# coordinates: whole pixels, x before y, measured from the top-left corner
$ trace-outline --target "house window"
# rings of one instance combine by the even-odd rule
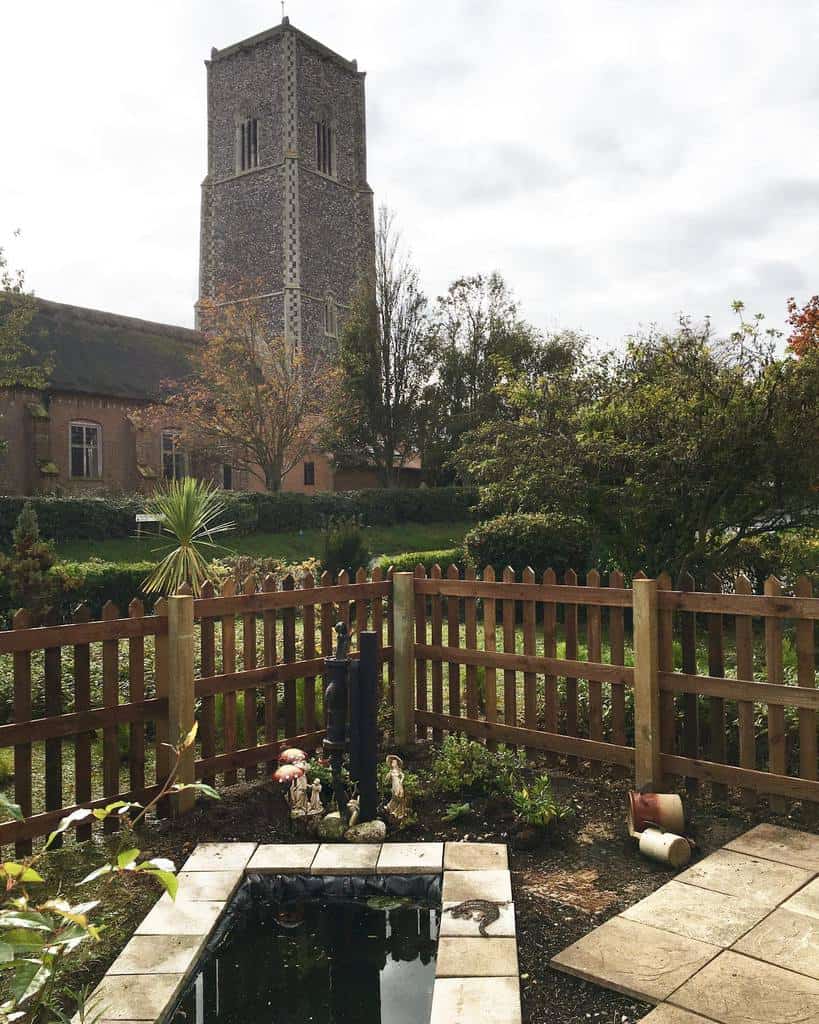
[[[240,123],[237,143],[239,152],[238,157],[239,171],[245,171],[259,166],[258,143],[258,121],[254,118],[247,118]]]
[[[318,171],[331,177],[335,174],[334,133],[332,127],[325,120],[315,123],[316,145],[316,164]]]
[[[188,475],[187,456],[181,445],[179,430],[168,430],[162,432],[161,441],[163,478],[167,480],[174,480],[181,479]]]
[[[70,474],[72,478],[100,479],[101,475],[102,462],[101,457],[101,427],[97,424],[85,422],[71,422],[70,427]]]
[[[331,297],[326,297],[324,307],[324,331],[326,336],[335,338],[337,335],[337,309],[335,300]]]
[[[303,464],[304,470],[304,486],[315,486],[315,464],[312,460]]]
[[[222,485],[224,490],[233,490],[233,469],[232,465],[225,463],[222,468],[223,483]]]

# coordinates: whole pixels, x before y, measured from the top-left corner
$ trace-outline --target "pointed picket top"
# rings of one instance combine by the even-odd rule
[[[804,598],[805,597],[813,597],[813,587],[811,579],[806,574],[800,574],[795,582],[794,590],[795,596]]]
[[[772,574],[765,580],[764,587],[764,594],[767,596],[780,596],[782,593],[782,586],[780,580]]]
[[[486,582],[494,582],[496,577],[495,571],[493,566],[489,565],[490,566],[486,566],[483,572],[483,580]]]
[[[624,574],[619,570],[612,570],[609,574],[609,579],[608,584],[610,588],[620,589],[624,589]]]
[[[523,571],[522,576],[522,582],[525,584],[534,584],[536,581],[535,573],[531,566],[526,566]]]
[[[229,577],[223,581],[220,592],[220,597],[231,597],[236,595],[236,585],[233,577]]]
[[[185,581],[179,587],[176,592],[176,596],[192,596],[193,592],[193,588],[189,582]]]
[[[264,578],[262,588],[265,592],[274,592],[277,588],[277,581],[275,575],[269,572]]]
[[[140,617],[144,616],[144,604],[139,598],[133,598],[128,605],[128,611],[129,617]]]
[[[154,614],[158,616],[167,616],[167,600],[163,595],[157,599],[154,605]]]
[[[465,579],[473,581],[476,579],[476,570],[474,565],[469,564],[465,566]]]
[[[557,584],[557,576],[555,570],[551,567],[544,570],[542,577],[542,584],[548,586]]]
[[[736,577],[734,583],[734,589],[736,594],[747,595],[753,595],[753,586],[748,576],[743,573],[739,573]]]
[[[647,574],[643,570],[639,570],[633,574],[633,579],[640,579],[638,580],[648,579]]]
[[[320,577],[320,587],[331,587],[333,584],[333,579],[332,575],[328,570],[324,570]]]
[[[600,572],[596,569],[592,569],[587,572],[586,579],[586,586],[593,587],[601,587],[601,577]]]
[[[420,578],[426,578],[426,569],[424,565],[419,562],[414,569],[414,573],[415,577]]]
[[[102,608],[102,620],[108,620],[119,618],[119,608],[110,600],[105,602]],[[46,619],[52,610],[50,609],[46,614]]]
[[[384,576],[383,571],[380,566],[376,565],[373,569],[372,574],[372,582],[379,582],[383,580]]]
[[[302,578],[301,585],[302,589],[313,589],[315,586],[315,581],[313,576],[311,572],[307,571],[304,574]]]
[[[86,623],[91,621],[91,612],[89,606],[85,603],[80,603],[74,608],[73,621],[76,623]]]
[[[386,575],[387,580],[392,581],[395,571],[394,567],[392,564],[388,569]]]
[[[356,583],[366,583],[368,578],[367,570],[363,567],[359,567],[356,572],[355,577]]]
[[[42,625],[47,626],[54,626],[59,624],[59,617],[56,607],[50,606],[44,611],[42,618]],[[115,605],[114,607],[116,613],[110,618],[118,618],[119,616],[118,610]]]
[[[657,576],[657,587],[661,590],[673,590],[673,585],[671,576],[668,571],[664,570]]]
[[[447,579],[456,580],[460,580],[460,571],[458,567],[451,563],[447,569]]]
[[[431,568],[430,573],[430,577],[434,579],[442,579],[442,574],[441,567],[436,562]]]
[[[723,584],[721,578],[715,573],[713,572],[708,574],[705,587],[706,591],[713,593],[720,594],[723,592]]]
[[[19,608],[14,614],[12,620],[12,628],[15,629],[30,628],[32,619],[30,612],[27,609]]]
[[[214,595],[214,589],[213,584],[211,580],[205,580],[201,587],[200,596],[203,598],[212,598]]]
[[[578,575],[574,569],[567,569],[564,574],[564,585],[571,586],[578,586]]]
[[[250,574],[244,580],[242,588],[242,593],[249,596],[255,594],[257,590],[257,584],[255,576],[256,575]]]
[[[692,574],[686,571],[687,572],[680,573],[677,582],[677,590],[685,592],[693,592],[696,588],[695,581]]]
[[[502,574],[503,582],[515,582],[515,571],[512,567],[507,565],[504,569]]]
[[[288,573],[282,580],[281,588],[285,591],[291,591],[295,589],[295,581],[294,577],[292,573]]]

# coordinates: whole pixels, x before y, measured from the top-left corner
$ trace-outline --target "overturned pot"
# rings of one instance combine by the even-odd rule
[[[639,837],[639,849],[641,854],[653,860],[669,865],[674,868],[681,868],[689,862],[691,855],[691,847],[688,840],[671,832],[663,832],[653,828],[646,828]]]
[[[685,815],[681,798],[677,794],[645,793],[630,791],[629,796],[628,825],[629,834],[635,837],[649,828],[680,834],[685,831]]]

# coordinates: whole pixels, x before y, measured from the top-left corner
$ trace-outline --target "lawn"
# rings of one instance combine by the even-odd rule
[[[466,522],[424,524],[407,523],[386,527],[364,527],[365,539],[373,556],[400,554],[412,551],[426,551],[459,546],[471,524]],[[226,557],[233,554],[270,557],[292,562],[300,562],[312,556],[321,558],[323,547],[322,530],[312,529],[286,533],[257,533],[233,537],[228,534],[212,557]],[[93,557],[109,562],[132,563],[159,559],[168,549],[169,541],[154,534],[148,534],[141,537],[121,538],[104,541],[82,540],[67,541],[56,546],[59,556],[63,560],[84,561]]]

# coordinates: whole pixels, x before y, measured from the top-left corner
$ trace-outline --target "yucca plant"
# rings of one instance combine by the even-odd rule
[[[189,584],[197,597],[207,577],[207,563],[202,551],[221,547],[211,539],[216,535],[235,528],[233,522],[219,522],[226,508],[217,488],[211,483],[187,477],[180,480],[172,480],[155,492],[146,505],[146,512],[160,517],[163,531],[175,539],[178,545],[164,557],[143,583],[143,590],[147,593],[175,594],[183,583]]]

